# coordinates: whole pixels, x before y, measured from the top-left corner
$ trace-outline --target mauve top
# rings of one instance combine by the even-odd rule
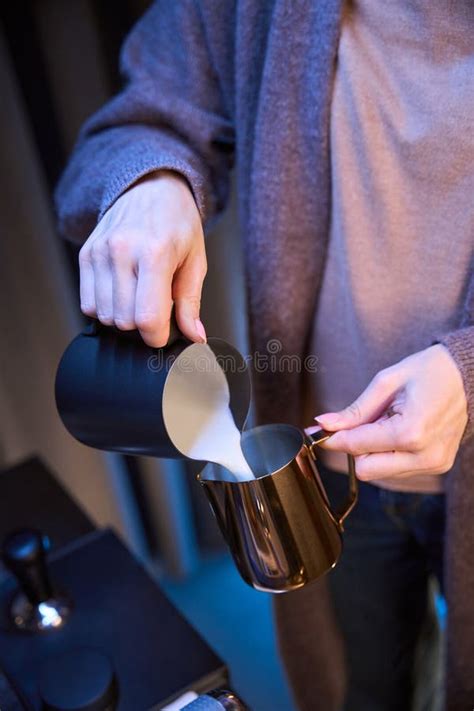
[[[389,4],[375,0],[357,0],[347,6],[342,27],[331,115],[332,218],[328,255],[312,340],[312,352],[318,356],[318,372],[311,376],[308,407],[312,413],[339,410],[354,401],[378,370],[430,345],[438,332],[452,330],[459,321],[474,244],[474,3],[470,0],[409,0],[393,0]],[[437,475],[411,486],[416,490],[440,490],[444,481]],[[344,469],[346,461],[331,454],[325,459],[335,468]]]

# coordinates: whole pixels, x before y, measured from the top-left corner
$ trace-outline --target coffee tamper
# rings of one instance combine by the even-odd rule
[[[16,578],[20,589],[15,595],[11,604],[10,613],[13,624],[19,629],[34,632],[41,632],[62,627],[71,611],[71,603],[65,596],[61,595],[53,588],[47,567],[46,558],[46,552],[48,545],[48,539],[39,531],[32,529],[23,529],[14,532],[5,539],[2,548],[1,555],[4,564]]]

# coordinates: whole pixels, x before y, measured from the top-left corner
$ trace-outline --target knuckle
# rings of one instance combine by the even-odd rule
[[[153,348],[161,348],[165,347],[167,342],[165,338],[160,338],[152,336],[148,334],[144,333],[145,334],[141,334],[144,342],[149,346]]]
[[[109,253],[108,252],[108,245],[106,241],[101,239],[94,241],[90,249],[91,258],[92,262],[96,262],[101,261],[108,260]]]
[[[455,455],[450,452],[448,452],[443,448],[438,448],[430,451],[427,456],[426,466],[434,473],[440,474],[448,472],[452,467],[454,465]]]
[[[136,328],[136,325],[133,319],[119,316],[115,316],[114,319],[115,326],[120,330],[128,331]]]
[[[363,452],[360,447],[356,443],[352,442],[343,442],[342,444],[341,442],[340,450],[345,453],[355,456],[362,454],[363,454]]]
[[[441,473],[445,466],[445,462],[442,454],[438,451],[432,451],[424,454],[421,461],[422,465],[424,471],[428,471],[430,473]]]
[[[98,312],[97,315],[99,321],[105,325],[112,325],[114,324],[114,320],[111,314],[102,312]]]
[[[167,342],[168,338],[167,334],[162,330],[158,330],[154,327],[150,328],[144,328],[140,326],[136,318],[136,325],[139,330],[142,337],[145,343],[149,346],[155,348],[160,348],[165,346]]]
[[[438,473],[443,474],[448,472],[453,468],[455,461],[455,457],[453,456],[447,456],[441,464]]]
[[[153,332],[160,336],[169,329],[170,320],[162,317],[158,314],[153,312],[143,312],[141,313],[137,313],[135,317],[135,322],[138,329],[147,332]]]
[[[183,242],[187,244],[191,242],[194,243],[201,238],[203,239],[202,228],[200,222],[196,222],[193,215],[191,215],[187,212],[183,212],[180,218],[175,221],[172,229],[173,235],[173,239],[179,242]]]
[[[343,451],[349,453],[354,453],[353,450],[354,448],[352,444],[348,439],[346,432],[343,430],[341,430],[336,433],[327,441],[331,443],[331,448],[337,448],[337,450]]]
[[[454,465],[456,460],[457,453],[455,451],[451,451],[446,453],[446,455],[444,459],[444,466],[446,467],[445,471],[447,471],[451,469]]]
[[[96,309],[95,304],[87,303],[81,303],[81,307],[80,307],[83,314],[87,316],[92,317],[96,316]]]
[[[359,422],[362,418],[361,409],[358,400],[356,400],[347,407],[347,412],[355,421]]]
[[[389,367],[378,372],[374,377],[373,382],[376,387],[381,389],[385,389],[391,385],[392,379],[392,374]]]
[[[155,242],[146,245],[142,251],[140,261],[144,265],[150,267],[154,267],[161,262],[170,257],[170,250],[166,245],[159,242]]]
[[[148,331],[153,330],[157,328],[159,323],[157,314],[149,312],[136,313],[135,321],[137,326],[140,330]]]
[[[370,476],[369,469],[366,462],[366,458],[359,457],[355,457],[355,470],[357,478],[363,480],[367,480]]]
[[[397,426],[398,422],[393,420],[397,419],[392,417],[389,421],[390,433],[390,437],[392,445],[392,449],[398,450],[402,450],[406,447],[406,443],[408,436],[405,430]],[[384,425],[381,423],[381,427]]]
[[[108,240],[108,248],[111,260],[115,262],[123,261],[129,258],[131,249],[130,239],[129,239],[125,233],[116,233],[110,236]]]
[[[91,264],[91,250],[89,245],[85,243],[79,252],[78,259],[80,267],[87,266]]]
[[[417,424],[411,427],[404,432],[401,436],[404,446],[410,451],[420,451],[424,448],[426,439],[426,435],[424,429],[421,425]]]
[[[431,449],[421,454],[418,459],[419,464],[423,470],[427,470],[432,472],[441,464],[440,456],[439,452],[435,451]]]

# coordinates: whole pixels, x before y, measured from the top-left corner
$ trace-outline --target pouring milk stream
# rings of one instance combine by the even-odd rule
[[[208,345],[195,343],[178,356],[171,370],[163,392],[163,415],[166,428],[176,447],[186,456],[192,459],[217,463],[227,468],[234,476],[237,482],[255,478],[244,456],[241,446],[241,433],[235,423],[229,406],[230,394],[227,379],[214,353]]]

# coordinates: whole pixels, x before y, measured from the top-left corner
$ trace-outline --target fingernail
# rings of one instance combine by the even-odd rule
[[[331,426],[337,424],[340,418],[338,413],[325,413],[314,418],[317,423],[322,427]]]
[[[201,338],[203,343],[207,343],[207,337],[205,329],[200,319],[195,319],[195,327],[198,334]]]
[[[310,435],[314,434],[322,429],[320,425],[319,424],[316,426],[311,426],[304,429],[304,432],[308,435]]]

